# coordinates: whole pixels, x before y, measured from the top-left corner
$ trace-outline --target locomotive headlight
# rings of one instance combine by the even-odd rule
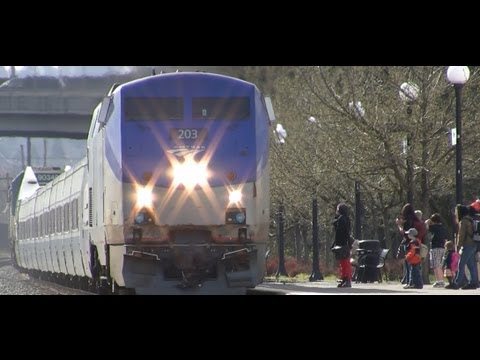
[[[177,187],[179,184],[183,184],[187,189],[193,189],[197,185],[202,185],[207,183],[208,174],[207,169],[205,164],[195,162],[194,160],[189,159],[183,163],[179,163],[175,165],[173,170],[174,174],[174,183]]]
[[[134,224],[137,225],[154,225],[155,223],[154,216],[151,210],[145,208],[138,212],[134,218]]]
[[[245,222],[246,218],[246,217],[245,213],[241,212],[237,212],[239,213],[235,214],[235,219],[236,223],[243,224]]]
[[[153,198],[151,189],[145,188],[138,188],[137,191],[137,207],[142,208],[146,207],[151,208],[152,206],[152,200]]]
[[[232,203],[240,203],[242,199],[242,194],[240,190],[234,190],[236,191],[231,191],[229,194],[229,202]]]
[[[145,219],[146,217],[144,213],[139,213],[135,218],[135,224],[141,224],[145,222]]]
[[[225,223],[228,224],[236,224],[245,225],[246,223],[246,209],[244,208],[229,208],[226,210],[225,217]]]

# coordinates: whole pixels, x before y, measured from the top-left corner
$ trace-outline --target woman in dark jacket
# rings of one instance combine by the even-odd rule
[[[459,226],[457,236],[457,246],[459,249],[460,258],[458,266],[458,270],[454,282],[451,287],[446,285],[447,288],[457,289],[463,285],[462,289],[476,289],[478,284],[478,275],[475,256],[476,250],[476,245],[473,239],[473,221],[466,206],[459,204],[456,207],[457,222]],[[465,266],[467,266],[470,273],[470,280],[468,283],[465,274]]]
[[[345,253],[344,258],[339,260],[339,264],[341,276],[341,282],[337,287],[351,287],[352,271],[350,260],[351,238],[351,222],[348,213],[348,209],[347,204],[341,203],[337,206],[336,212],[335,219],[333,223],[335,232],[335,240],[333,246],[345,246],[349,249]]]

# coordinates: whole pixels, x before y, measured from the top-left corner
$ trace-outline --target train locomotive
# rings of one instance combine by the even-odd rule
[[[87,153],[84,159],[46,184],[39,184],[35,169],[28,167],[12,184],[11,238],[13,258],[19,268],[46,278],[75,284],[79,287],[122,294],[243,294],[263,281],[269,222],[269,128],[274,118],[271,102],[263,96],[254,84],[228,76],[198,72],[179,72],[150,76],[113,87],[94,111],[87,141]]]

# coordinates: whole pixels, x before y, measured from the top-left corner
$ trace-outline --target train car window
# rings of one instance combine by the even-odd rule
[[[50,234],[54,234],[55,232],[55,213],[54,209],[52,210],[50,210],[50,225],[49,232]]]
[[[195,120],[247,120],[250,116],[250,97],[198,97],[192,99],[192,118]]]
[[[72,227],[74,230],[78,229],[78,199],[74,199],[72,203],[72,217],[73,223]]]
[[[50,235],[51,231],[51,214],[50,210],[46,212],[46,235]]]
[[[58,233],[62,232],[62,223],[61,218],[62,220],[61,211],[61,207],[57,207],[56,210],[56,232]]]
[[[63,225],[63,231],[65,232],[70,230],[70,226],[69,222],[70,218],[69,213],[69,203],[68,203],[63,206],[64,212],[63,220],[64,218]]]
[[[48,212],[47,212],[43,214],[43,230],[44,234],[43,235],[45,236],[49,234],[48,229]]]
[[[161,120],[159,121],[168,120],[183,120],[184,116],[184,103],[183,98],[175,97],[132,97],[124,99],[124,116],[127,121],[143,121],[145,120],[150,121]]]

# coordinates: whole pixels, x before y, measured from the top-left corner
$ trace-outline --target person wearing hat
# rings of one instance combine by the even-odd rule
[[[480,213],[480,196],[477,196],[475,201],[470,204],[470,206],[471,206],[475,209],[476,213]]]
[[[423,289],[423,284],[421,274],[421,264],[420,247],[420,243],[418,237],[418,230],[412,227],[404,233],[408,236],[409,240],[406,254],[405,259],[410,266],[410,274],[409,278],[410,282],[403,287],[407,289],[410,288]]]

